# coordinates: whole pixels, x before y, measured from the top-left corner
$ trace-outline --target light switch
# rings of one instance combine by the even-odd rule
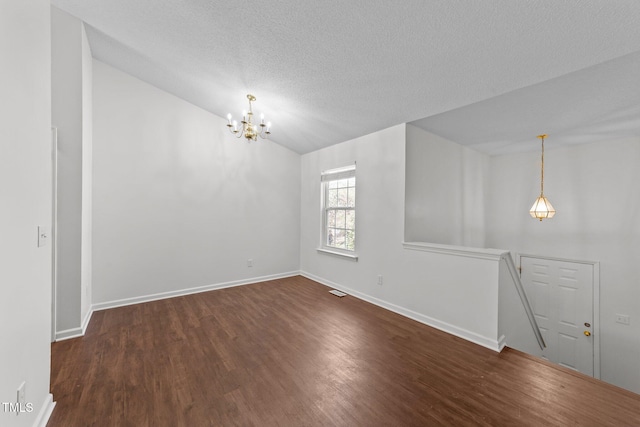
[[[42,247],[47,245],[49,241],[49,228],[45,226],[38,226],[38,247]]]

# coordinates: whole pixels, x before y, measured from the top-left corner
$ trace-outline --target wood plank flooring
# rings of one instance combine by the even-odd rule
[[[57,404],[47,426],[397,426],[574,426],[640,426],[640,396],[509,349],[499,354],[349,296],[340,298],[330,295],[327,287],[299,276],[290,278],[95,312],[85,336],[52,344],[52,393]]]

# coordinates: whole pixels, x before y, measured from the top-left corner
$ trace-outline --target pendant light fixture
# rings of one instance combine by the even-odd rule
[[[267,139],[271,132],[271,122],[265,123],[264,114],[262,114],[260,123],[253,123],[253,119],[252,102],[256,101],[256,97],[248,93],[247,98],[249,101],[249,112],[243,111],[242,114],[242,119],[240,129],[236,120],[232,120],[231,114],[227,115],[228,122],[227,125],[231,133],[235,134],[239,138],[243,136],[247,139],[247,142],[256,141],[258,136],[264,139]]]
[[[544,188],[544,139],[548,136],[545,134],[536,136],[541,140],[542,151],[541,160],[541,183],[540,188],[541,190],[540,195],[535,201],[531,209],[530,210],[530,214],[533,218],[537,218],[541,221],[546,218],[551,218],[555,215],[556,211],[546,197],[545,197],[543,192]]]

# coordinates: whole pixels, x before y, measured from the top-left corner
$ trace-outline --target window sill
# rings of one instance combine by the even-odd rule
[[[317,248],[318,253],[323,253],[332,255],[345,258],[350,259],[357,262],[359,257],[355,254],[346,253],[333,250],[324,248]]]

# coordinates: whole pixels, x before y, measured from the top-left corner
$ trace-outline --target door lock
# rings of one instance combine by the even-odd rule
[[[592,334],[588,331],[584,331],[584,335],[588,337]]]

